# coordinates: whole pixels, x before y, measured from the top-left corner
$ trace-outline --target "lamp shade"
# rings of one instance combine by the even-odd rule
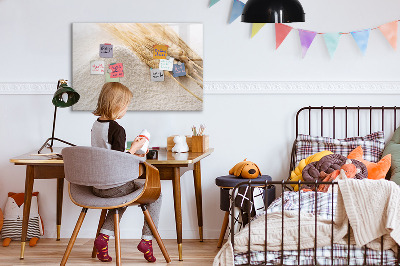
[[[53,97],[52,102],[54,106],[63,108],[64,107],[69,107],[73,105],[79,101],[80,96],[75,90],[70,87],[67,86],[67,84],[61,84],[58,89],[54,94]]]
[[[253,23],[280,23],[301,22],[305,22],[305,14],[303,8],[301,4],[298,0],[249,0],[245,5],[242,14],[242,22]]]

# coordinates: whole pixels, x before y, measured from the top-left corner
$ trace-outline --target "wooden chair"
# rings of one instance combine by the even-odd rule
[[[108,209],[116,209],[114,220],[116,265],[121,265],[120,230],[118,208],[133,205],[140,205],[146,220],[158,244],[167,263],[171,261],[166,249],[145,204],[151,203],[158,199],[161,192],[161,187],[159,173],[156,168],[137,157],[126,153],[101,148],[87,147],[72,147],[64,148],[62,152],[64,164],[65,179],[69,180],[69,196],[73,203],[81,207],[83,207],[63,257],[60,265],[65,265],[67,261],[84,219],[88,209],[102,209],[96,236],[97,237],[102,226],[105,220],[106,214]],[[116,198],[103,198],[95,196],[91,190],[91,186],[114,185],[130,181],[134,175],[144,177],[144,187],[128,195]],[[93,247],[92,257],[96,257],[96,251]],[[139,159],[140,165],[139,169],[133,166],[138,164]]]

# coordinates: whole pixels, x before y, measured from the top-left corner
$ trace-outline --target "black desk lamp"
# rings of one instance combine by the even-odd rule
[[[301,22],[305,22],[305,16],[303,8],[301,4],[298,0],[249,0],[245,5],[243,10],[242,15],[241,21],[249,23],[280,23]]]
[[[59,107],[63,108],[65,107],[69,107],[73,105],[79,101],[80,96],[77,92],[67,85],[67,80],[63,80],[59,80],[57,85],[57,89],[53,96],[52,102],[55,107],[54,113],[53,124],[52,134],[51,138],[48,138],[39,150],[37,154],[40,154],[42,150],[46,147],[50,148],[53,153],[53,141],[56,140],[74,147],[75,145],[66,141],[54,137],[55,127],[57,108]],[[51,142],[49,145],[49,140]]]

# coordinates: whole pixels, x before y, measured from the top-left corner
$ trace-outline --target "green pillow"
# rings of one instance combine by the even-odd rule
[[[382,157],[388,154],[391,154],[391,167],[388,173],[387,178],[399,185],[400,185],[400,128],[399,126],[394,133],[392,138],[385,146]]]

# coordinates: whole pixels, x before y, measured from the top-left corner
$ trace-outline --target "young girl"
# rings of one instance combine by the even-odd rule
[[[133,96],[130,90],[125,86],[118,82],[109,82],[104,84],[98,100],[97,107],[93,114],[100,117],[93,123],[91,134],[91,146],[98,147],[125,152],[125,146],[126,136],[124,128],[118,124],[115,120],[124,117]],[[108,262],[113,260],[108,254],[108,241],[110,236],[114,236],[114,225],[113,216],[116,210],[109,210],[99,235],[94,242],[95,247],[97,250],[97,256],[99,260]],[[132,181],[116,187],[93,187],[93,194],[102,198],[120,197],[131,193],[136,190],[140,189],[145,184],[135,181],[136,176],[132,176]],[[145,220],[142,232],[142,239],[137,247],[139,251],[144,252],[144,258],[150,262],[155,262],[156,258],[153,255],[152,242],[152,234],[149,226]],[[147,207],[156,226],[158,226],[159,216],[162,198],[161,194],[157,201],[147,205]],[[136,153],[144,144],[147,139],[141,138],[136,138],[133,142],[129,151],[133,156],[142,157],[146,155],[137,155]],[[120,220],[127,207],[117,209],[119,210]]]

